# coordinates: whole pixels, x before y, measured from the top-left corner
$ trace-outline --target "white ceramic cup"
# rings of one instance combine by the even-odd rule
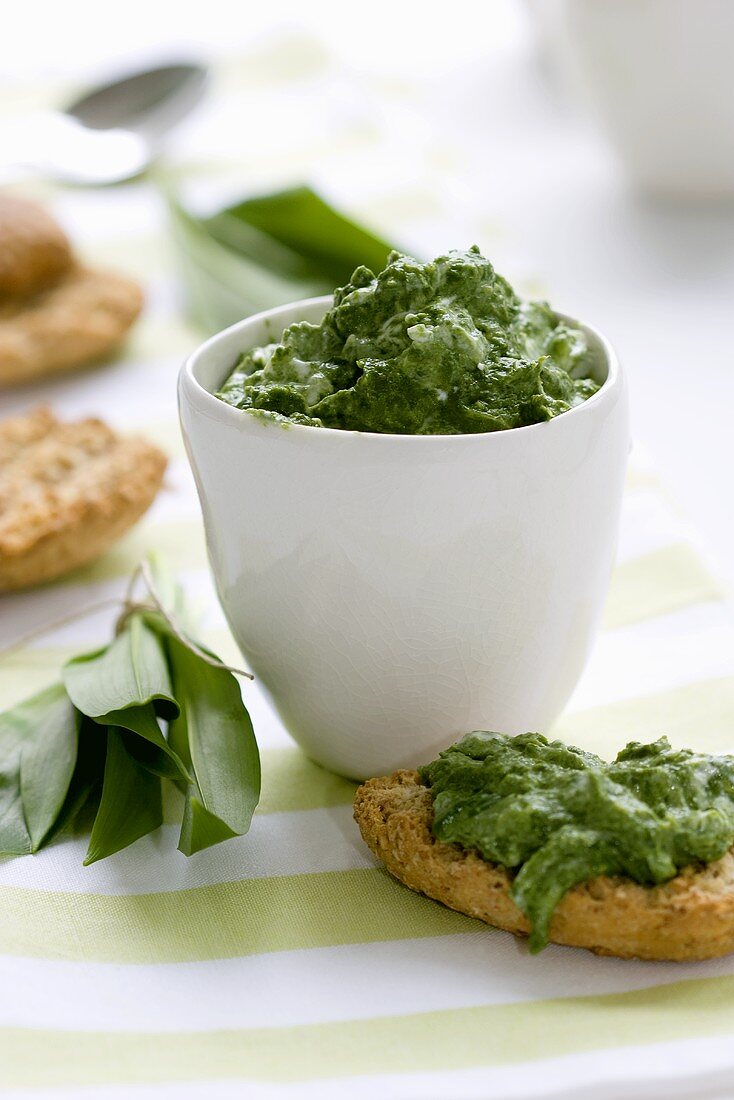
[[[697,200],[731,200],[734,196],[734,71],[731,54],[734,43],[734,3],[730,0],[536,0],[536,9],[543,8],[541,26],[546,30],[546,41],[558,64],[558,69],[595,113],[631,177],[641,189],[661,196]]]
[[[563,708],[582,671],[599,622],[613,563],[629,440],[626,382],[607,341],[591,330],[601,388],[591,399],[549,422],[501,432],[450,436],[397,436],[280,424],[231,407],[213,396],[243,350],[279,339],[284,327],[298,320],[319,321],[332,300],[320,297],[247,318],[208,340],[186,362],[180,374],[179,401],[184,439],[201,500],[211,565],[221,603],[238,645],[289,730],[310,757],[334,771],[359,779],[428,761],[462,734],[477,727],[511,733],[548,729]]]

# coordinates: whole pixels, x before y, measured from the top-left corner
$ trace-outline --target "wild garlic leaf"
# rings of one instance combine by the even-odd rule
[[[0,852],[24,854],[38,849],[54,825],[68,792],[77,757],[78,733],[78,718],[62,684],[56,684],[38,693],[0,716]]]
[[[299,186],[246,199],[207,221],[213,235],[236,248],[238,243],[227,235],[228,219],[255,229],[275,243],[272,247],[287,248],[311,266],[331,289],[348,281],[355,268],[363,264],[377,273],[383,269],[393,246],[334,208],[308,186]]]
[[[166,659],[159,636],[143,621],[142,615],[135,614],[131,616],[124,628],[106,648],[69,660],[62,670],[62,677],[72,702],[84,714],[95,719],[112,712],[153,703],[158,714],[167,719],[177,716],[178,707],[172,692]]]
[[[17,756],[8,761],[4,757],[0,763],[0,854],[13,855],[29,854],[32,850],[30,838],[24,819],[19,786],[19,773]]]
[[[127,750],[137,761],[149,771],[160,778],[169,780],[182,792],[186,790],[191,780],[188,771],[181,762],[177,763],[178,758],[176,754],[162,750],[154,744],[124,728],[124,739]]]
[[[155,773],[186,785],[190,780],[188,770],[178,754],[165,738],[159,726],[153,704],[149,703],[141,706],[134,706],[110,712],[93,719],[102,726],[110,726],[121,727],[132,732],[156,748],[157,754],[148,753],[145,758],[149,761],[149,765]]]
[[[25,716],[29,725],[28,735],[22,750],[20,762],[20,789],[24,812],[33,852],[38,849],[55,823],[68,792],[77,759],[79,736],[79,717],[62,684],[57,684],[35,697],[36,705]]]
[[[79,720],[78,747],[77,760],[66,797],[52,828],[46,837],[44,844],[67,832],[73,832],[85,821],[88,832],[93,822],[102,788],[106,753],[106,730],[95,724],[93,720],[76,712]]]
[[[186,806],[178,848],[187,855],[234,835],[242,835],[247,831],[260,794],[260,766],[258,749],[249,715],[242,700],[239,684],[231,672],[211,666],[175,638],[169,637],[167,643],[174,690],[182,711],[169,727],[169,741],[189,768],[193,780],[186,794]]]
[[[199,791],[195,784],[192,784],[186,794],[178,847],[181,852],[187,856],[239,835],[202,804]]]
[[[195,323],[208,332],[215,332],[245,316],[286,302],[313,296],[334,288],[333,281],[327,285],[322,279],[310,280],[286,275],[223,243],[214,237],[205,221],[192,215],[170,195],[168,209],[171,233],[186,293],[188,311]]]
[[[102,792],[84,864],[88,865],[122,850],[162,824],[162,804],[160,780],[131,755],[126,748],[123,731],[111,726],[106,733],[107,745]]]
[[[213,333],[245,315],[288,302],[330,292],[349,280],[355,268],[364,263],[376,272],[384,268],[391,246],[377,235],[338,212],[308,187],[298,187],[244,200],[210,217],[195,217],[169,190],[168,203],[172,235],[178,254],[180,271],[187,290],[188,307],[196,323]]]

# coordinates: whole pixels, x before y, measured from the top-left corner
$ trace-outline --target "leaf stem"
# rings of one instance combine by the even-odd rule
[[[82,619],[98,611],[113,607],[121,608],[115,627],[115,635],[119,635],[132,615],[147,612],[157,613],[163,618],[174,637],[208,665],[254,681],[253,673],[222,662],[202,649],[180,626],[173,615],[163,604],[159,596],[147,561],[143,560],[137,566],[131,576],[123,597],[112,597],[92,604],[23,634],[9,645],[0,648],[0,658],[23,648],[29,643]],[[141,579],[147,590],[149,602],[134,599],[134,590]]]
[[[232,666],[220,661],[205,651],[183,631],[170,611],[165,608],[158,595],[148,561],[142,560],[133,576],[137,580],[136,574],[141,578],[153,603],[153,607],[142,604],[137,606],[141,609],[155,610],[161,615],[176,638],[206,663],[213,667],[222,669],[244,677],[250,680],[254,680],[254,676],[245,670]]]
[[[45,624],[21,635],[7,646],[0,647],[0,658],[8,655],[24,647],[29,643],[43,637],[55,631],[80,620],[94,613],[114,606],[119,607],[122,601],[119,597],[112,597],[93,603],[87,607],[68,614]]]

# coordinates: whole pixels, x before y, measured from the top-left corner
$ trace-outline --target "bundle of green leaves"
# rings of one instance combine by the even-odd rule
[[[253,729],[234,673],[177,626],[178,621],[156,600],[157,605],[131,604],[109,645],[66,662],[59,682],[0,715],[0,854],[34,853],[85,810],[93,821],[85,865],[119,851],[160,826],[163,819],[162,783],[173,783],[184,797],[178,849],[187,855],[247,832],[260,795],[260,761]],[[177,589],[178,612],[183,606]]]

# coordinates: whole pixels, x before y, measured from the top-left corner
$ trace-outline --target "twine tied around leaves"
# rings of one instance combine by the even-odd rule
[[[100,601],[48,623],[21,636],[8,646],[0,648],[0,658],[16,651],[31,642],[65,626],[80,620],[98,611],[112,607],[121,608],[115,624],[115,636],[119,635],[132,615],[143,612],[157,613],[163,618],[174,637],[210,666],[253,680],[254,676],[249,672],[221,661],[204,650],[187,635],[171,611],[164,606],[156,587],[148,561],[143,559],[135,568],[123,597],[113,597]],[[136,599],[134,594],[140,580],[146,588],[147,599]]]

